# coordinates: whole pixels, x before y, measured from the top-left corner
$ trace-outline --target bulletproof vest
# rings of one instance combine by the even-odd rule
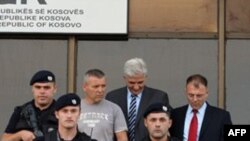
[[[36,108],[35,107],[33,103],[34,101],[30,102],[29,102],[20,107],[19,107],[21,112],[20,113],[20,118],[16,126],[16,130],[18,131],[23,130],[28,130],[34,132],[35,136],[36,136],[37,140],[43,140],[44,134],[50,130],[53,130],[57,128],[57,120],[54,115],[54,101],[52,104],[49,108],[43,111],[40,111]]]

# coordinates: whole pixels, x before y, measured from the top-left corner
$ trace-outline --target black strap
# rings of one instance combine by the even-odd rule
[[[34,135],[35,135],[37,139],[42,140],[44,135],[43,134],[41,130],[39,129],[37,117],[35,110],[32,104],[30,103],[26,105],[23,109],[21,113],[22,117],[23,115],[25,119],[29,126],[33,129],[34,133]]]

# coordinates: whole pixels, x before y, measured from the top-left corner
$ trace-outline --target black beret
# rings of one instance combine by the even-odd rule
[[[42,83],[51,82],[55,82],[55,75],[51,72],[47,70],[41,70],[37,72],[33,75],[33,76],[30,81],[30,85],[34,85],[33,84],[38,82]]]
[[[171,110],[172,108],[170,106],[162,104],[163,103],[154,103],[150,105],[149,105],[144,113],[144,118],[145,118],[151,113],[162,113],[162,112],[167,114],[168,116],[169,114],[169,118],[171,114]]]
[[[80,106],[81,100],[79,96],[77,94],[73,93],[68,93],[66,94],[65,94],[58,98],[58,100],[56,102],[55,106],[55,110],[57,111],[64,107],[69,106]]]

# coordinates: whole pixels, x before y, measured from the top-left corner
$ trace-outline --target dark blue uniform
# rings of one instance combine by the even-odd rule
[[[34,132],[34,127],[32,127],[32,121],[29,120],[33,118],[28,119],[25,116],[25,109],[29,106],[33,108],[35,112],[34,111],[37,122],[36,121],[37,129],[41,131],[43,134],[47,132],[49,131],[47,130],[52,130],[57,128],[57,120],[54,114],[54,111],[55,101],[46,109],[41,111],[39,108],[35,107],[34,100],[31,101],[21,106],[16,107],[13,113],[5,130],[5,133],[15,133],[21,130],[28,130],[32,132]]]
[[[52,131],[45,135],[45,141],[66,141],[62,139],[58,133],[57,130],[53,130],[55,131]],[[78,131],[75,137],[70,141],[98,141],[94,139],[91,139],[91,137],[84,133],[82,133]]]
[[[180,141],[178,138],[174,137],[168,137],[168,141]],[[150,137],[148,136],[144,138],[140,141],[151,141]]]

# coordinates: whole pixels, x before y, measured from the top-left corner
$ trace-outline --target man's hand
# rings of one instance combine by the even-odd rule
[[[33,141],[35,139],[35,135],[33,134],[34,133],[26,130],[22,130],[18,132],[17,131],[17,135],[18,133],[22,141]]]
[[[18,132],[13,134],[8,133],[4,133],[2,137],[2,140],[0,141],[33,141],[35,138],[35,136],[33,132],[26,130],[22,130]]]

